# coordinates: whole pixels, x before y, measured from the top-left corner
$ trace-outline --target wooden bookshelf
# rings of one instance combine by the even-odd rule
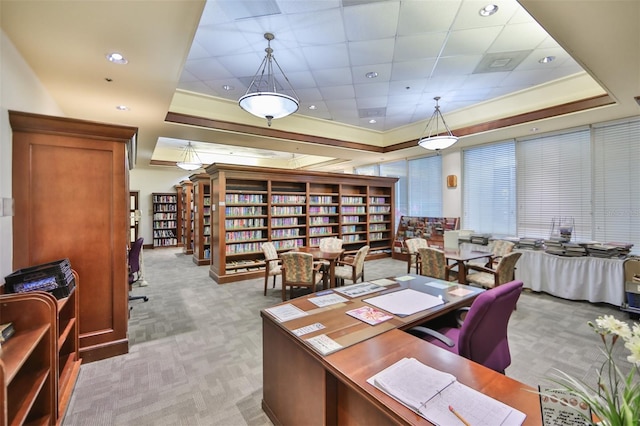
[[[176,246],[178,243],[177,235],[178,223],[177,197],[177,193],[152,193],[153,217],[153,244],[154,248],[159,247],[165,247]]]
[[[180,210],[179,214],[181,219],[180,221],[181,227],[181,244],[183,248],[183,253],[187,255],[193,254],[193,249],[194,245],[193,238],[193,182],[186,180],[180,183],[177,187],[179,187],[178,196]]]
[[[264,272],[264,258],[261,247],[263,242],[272,241],[280,253],[299,246],[317,246],[321,237],[337,237],[344,240],[343,246],[347,250],[356,250],[365,245],[371,246],[369,258],[391,256],[393,240],[393,216],[395,197],[394,189],[397,178],[376,177],[218,164],[213,164],[206,169],[211,185],[211,263],[209,276],[220,284],[262,276]]]
[[[212,209],[210,191],[210,177],[206,174],[200,174],[189,177],[193,184],[193,251],[192,258],[194,263],[198,265],[209,265],[211,261],[211,211]]]

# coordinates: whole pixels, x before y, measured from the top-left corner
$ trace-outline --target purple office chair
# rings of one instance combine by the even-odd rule
[[[474,301],[468,311],[460,327],[444,327],[437,331],[421,326],[411,328],[409,332],[449,351],[457,354],[503,374],[511,362],[507,333],[507,328],[511,313],[515,310],[517,301],[521,293],[523,285],[522,281],[512,281],[481,293]]]
[[[143,245],[143,239],[144,238],[140,237],[133,243],[128,255],[129,274],[128,277],[129,290],[131,290],[132,284],[138,281],[141,277],[141,265],[140,260],[141,252]],[[129,295],[129,301],[142,299],[144,302],[148,301],[148,296],[133,296]]]

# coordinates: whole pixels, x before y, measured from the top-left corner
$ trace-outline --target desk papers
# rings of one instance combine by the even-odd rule
[[[367,282],[356,284],[333,289],[337,292],[348,296],[353,298],[358,297],[376,292],[383,290],[386,290],[386,287],[379,286],[379,285]]]
[[[393,280],[384,278],[382,279],[381,279],[370,281],[372,284],[376,284],[382,286],[386,286],[391,285],[397,283]]]
[[[326,355],[342,348],[343,347],[339,343],[325,335],[326,334],[322,334],[308,339],[306,341],[322,354]]]
[[[444,426],[461,423],[460,419],[448,407],[453,407],[458,414],[470,424],[476,426],[519,426],[524,422],[525,414],[503,403],[485,395],[458,382],[453,375],[440,371],[428,366],[413,358],[404,358],[367,380],[371,384],[422,416],[434,424]]]
[[[411,289],[406,289],[378,296],[364,300],[367,303],[399,316],[407,316],[440,305],[444,304],[444,301],[438,297]]]
[[[350,310],[345,313],[371,325],[375,325],[385,321],[393,318],[393,316],[387,313],[371,307],[369,306],[362,306],[362,307]]]
[[[276,318],[280,322],[285,322],[290,320],[308,315],[308,313],[291,304],[285,304],[270,308],[265,309],[266,312],[268,312]]]
[[[307,300],[319,307],[323,307],[328,306],[335,304],[341,303],[348,302],[348,299],[336,294],[329,294],[315,297],[311,297]]]

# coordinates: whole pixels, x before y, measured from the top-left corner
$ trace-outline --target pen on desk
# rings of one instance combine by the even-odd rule
[[[471,426],[454,408],[450,405],[449,404],[449,409],[462,423],[466,426]]]

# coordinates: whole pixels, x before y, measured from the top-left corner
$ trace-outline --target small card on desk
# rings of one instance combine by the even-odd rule
[[[375,325],[385,321],[393,318],[393,316],[387,313],[372,307],[368,306],[362,306],[362,307],[348,311],[345,313],[371,325]]]

